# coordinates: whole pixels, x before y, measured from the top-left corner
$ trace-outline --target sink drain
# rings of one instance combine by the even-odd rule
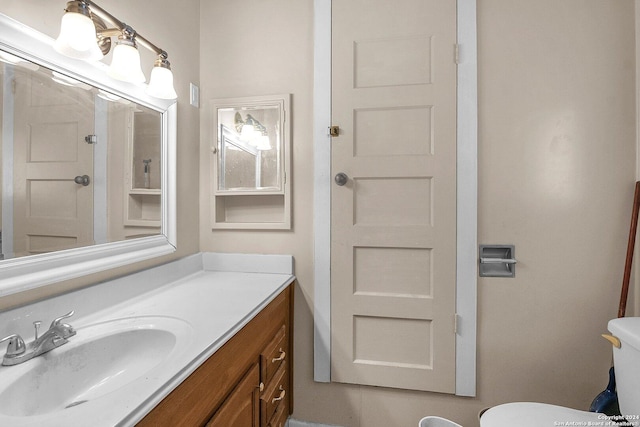
[[[65,409],[73,407],[84,403],[88,401],[89,400],[81,400],[79,401],[78,401],[71,403],[65,407]]]

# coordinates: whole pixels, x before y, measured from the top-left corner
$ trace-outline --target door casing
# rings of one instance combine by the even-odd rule
[[[476,396],[476,330],[477,308],[477,87],[477,45],[476,0],[457,0],[458,47],[457,117],[457,213],[456,308],[457,317],[456,352],[456,396]],[[331,249],[331,147],[328,129],[331,124],[331,0],[314,0],[314,266],[314,380],[318,382],[331,382],[331,276],[330,271]]]

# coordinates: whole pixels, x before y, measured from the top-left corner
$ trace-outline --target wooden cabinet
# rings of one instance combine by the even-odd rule
[[[180,427],[206,426],[211,427],[283,427],[293,409],[292,388],[293,381],[292,366],[292,352],[293,284],[291,284],[253,319],[184,381],[144,418],[137,425],[141,427]]]
[[[259,365],[255,364],[236,387],[207,424],[206,427],[227,427],[231,426],[242,427],[257,427],[260,425],[259,420],[259,387],[255,385],[259,383]]]

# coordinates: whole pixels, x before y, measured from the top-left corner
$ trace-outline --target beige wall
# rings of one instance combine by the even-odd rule
[[[144,36],[167,51],[171,62],[178,94],[178,156],[177,160],[178,182],[178,251],[172,255],[54,285],[0,299],[0,309],[25,303],[103,280],[191,254],[199,250],[197,196],[199,131],[199,111],[189,105],[189,82],[199,83],[199,27],[193,23],[198,21],[198,0],[190,0],[178,2],[166,0],[156,1],[132,1],[100,0],[99,4],[121,20],[130,24]],[[56,37],[59,31],[60,19],[66,4],[66,0],[1,0],[0,13],[22,22],[52,37]],[[151,53],[141,49],[145,74],[149,77],[154,58]],[[170,22],[170,28],[180,28],[180,31],[171,31],[167,26]]]
[[[478,2],[479,74],[479,241],[483,243],[514,243],[519,261],[516,279],[480,279],[478,285],[478,398],[469,399],[437,394],[313,382],[312,150],[312,0],[258,0],[169,2],[123,2],[104,0],[99,3],[138,28],[142,34],[169,51],[178,90],[178,253],[163,260],[189,254],[199,249],[227,252],[293,253],[299,282],[296,298],[295,328],[295,418],[350,427],[414,426],[426,413],[445,416],[472,427],[479,409],[508,400],[537,400],[584,408],[604,386],[611,352],[599,336],[615,313],[622,273],[635,169],[635,75],[633,1],[567,0],[483,0]],[[209,128],[207,99],[292,92],[293,152],[293,227],[291,231],[211,231],[208,224]],[[2,0],[0,11],[55,37],[64,2],[29,0]],[[0,308],[50,295],[157,262],[158,260],[0,300]],[[188,82],[201,83],[202,111],[188,106]],[[198,176],[200,180],[200,234],[198,230]],[[169,19],[177,32],[164,29]]]
[[[477,425],[477,412],[484,407],[513,400],[537,400],[585,409],[605,385],[611,350],[598,335],[606,330],[606,321],[616,315],[635,176],[635,110],[634,1],[603,2],[598,0],[483,0],[478,2],[479,104],[479,237],[481,243],[514,243],[519,262],[515,279],[478,279],[478,398],[469,399],[437,394],[312,382],[313,321],[312,228],[312,0],[242,0],[231,2],[201,1],[201,65],[202,99],[289,92],[293,94],[293,231],[284,232],[211,231],[208,222],[208,110],[202,111],[201,186],[201,249],[228,252],[293,253],[299,280],[295,318],[295,418],[350,427],[415,426],[421,417],[430,413],[448,417],[468,426]]]
[[[483,3],[479,11],[480,151],[480,241],[508,241],[516,244],[516,255],[521,261],[516,281],[480,280],[480,396],[489,403],[506,399],[538,399],[585,409],[606,382],[606,372],[610,362],[610,350],[598,335],[605,330],[608,319],[616,316],[623,270],[635,176],[635,110],[634,1],[505,2],[496,0]]]

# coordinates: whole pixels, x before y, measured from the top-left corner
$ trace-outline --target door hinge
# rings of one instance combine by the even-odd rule
[[[459,316],[456,312],[456,314],[454,314],[454,335],[457,335],[458,333],[458,326],[459,320]]]
[[[91,145],[92,144],[96,144],[97,142],[97,135],[88,135],[84,137],[86,143]]]
[[[454,47],[454,60],[455,64],[459,65],[460,63],[460,46],[459,44],[455,44]]]
[[[331,137],[335,137],[339,136],[340,132],[340,130],[339,126],[331,126],[327,129],[329,129],[329,134]]]

